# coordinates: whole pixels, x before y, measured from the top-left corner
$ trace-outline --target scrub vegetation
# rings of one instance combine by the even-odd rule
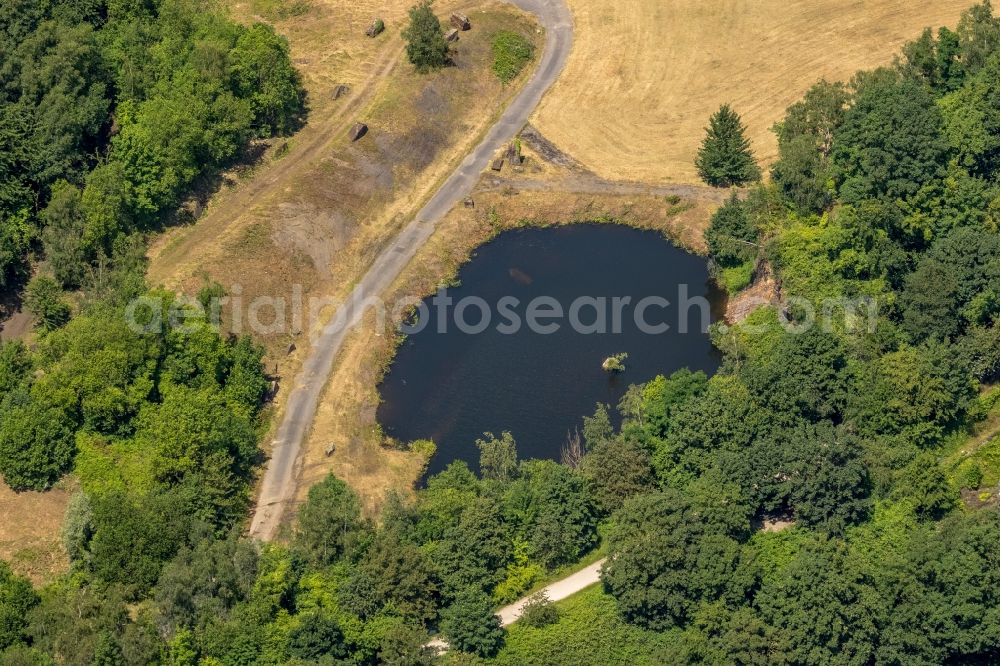
[[[522,35],[513,31],[505,30],[496,33],[492,41],[492,49],[494,57],[493,71],[502,83],[509,83],[515,79],[532,59],[534,55],[534,45]]]

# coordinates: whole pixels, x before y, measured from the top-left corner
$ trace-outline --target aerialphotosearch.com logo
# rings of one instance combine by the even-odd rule
[[[407,335],[417,334],[433,324],[436,333],[447,333],[452,325],[461,333],[471,335],[481,334],[492,327],[500,334],[511,335],[519,333],[524,327],[538,335],[554,334],[567,326],[574,332],[583,335],[622,334],[627,318],[644,334],[659,335],[672,330],[668,320],[677,321],[676,331],[683,334],[690,332],[692,317],[696,322],[695,330],[706,333],[711,323],[711,303],[702,296],[690,296],[688,285],[680,284],[677,299],[673,303],[663,296],[647,296],[636,299],[630,296],[578,296],[566,304],[551,296],[538,296],[525,302],[512,295],[503,296],[492,304],[479,296],[468,296],[456,300],[443,289],[428,300],[414,303],[411,315],[400,326],[401,332]],[[671,316],[670,309],[676,307],[676,316]]]
[[[622,334],[630,321],[639,332],[649,335],[707,333],[712,323],[712,304],[702,295],[691,296],[689,284],[678,284],[674,299],[663,296],[579,296],[566,303],[552,296],[538,296],[524,301],[510,294],[491,302],[478,296],[453,297],[444,287],[429,299],[405,298],[391,303],[356,291],[346,301],[316,296],[304,297],[302,285],[293,285],[289,297],[260,295],[244,299],[242,285],[233,285],[224,296],[214,296],[203,301],[187,296],[144,296],[132,301],[124,311],[129,327],[139,334],[155,334],[169,330],[183,333],[196,331],[206,322],[238,335],[248,332],[260,337],[306,332],[315,337],[344,330],[358,323],[368,312],[373,312],[377,332],[397,331],[410,336],[433,326],[434,333],[444,334],[454,329],[466,335],[478,335],[492,328],[503,335],[514,335],[526,329],[537,335],[551,335],[567,327],[580,335]],[[789,298],[778,311],[778,324],[791,333],[802,333],[817,325],[831,331],[839,318],[849,329],[874,331],[879,306],[874,299],[832,299],[817,306],[806,299]],[[740,329],[750,334],[766,333],[774,324],[743,324]],[[764,298],[750,305],[768,304]]]

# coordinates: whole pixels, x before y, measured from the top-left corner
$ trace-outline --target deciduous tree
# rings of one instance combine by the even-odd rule
[[[31,313],[39,327],[44,331],[51,331],[63,326],[69,321],[71,314],[70,306],[63,298],[63,293],[56,281],[45,275],[36,276],[29,284],[25,296],[25,305]]]
[[[25,633],[28,623],[27,619],[28,611],[38,603],[38,598],[29,581],[14,574],[6,562],[0,561],[0,650],[16,644],[26,637]]]
[[[740,558],[740,546],[717,525],[706,523],[697,510],[681,492],[670,490],[659,493],[640,496],[629,500],[615,517],[614,525],[608,536],[609,558],[601,573],[604,589],[616,599],[619,611],[627,621],[658,631],[685,624],[689,619],[693,609],[700,601],[712,601],[730,593],[741,594],[730,589],[735,581]]]
[[[855,203],[868,198],[902,199],[914,195],[928,182],[944,175],[948,157],[948,146],[944,139],[941,114],[931,94],[918,82],[900,77],[894,72],[879,70],[856,79],[855,104],[848,110],[843,123],[835,132],[833,157],[840,174],[840,197],[846,203]]]
[[[499,617],[494,614],[492,599],[479,590],[471,588],[461,592],[453,603],[442,611],[441,624],[442,633],[450,645],[462,651],[472,653],[482,657],[492,657],[502,647],[505,633],[501,626]]]
[[[403,37],[407,43],[406,49],[409,60],[420,72],[425,72],[443,67],[448,63],[449,50],[440,22],[433,11],[430,0],[424,0],[409,10],[409,25],[403,30]]]
[[[345,483],[332,475],[310,488],[307,501],[299,512],[295,542],[316,563],[322,565],[330,564],[355,545],[364,524],[361,517],[361,505],[353,490]]]

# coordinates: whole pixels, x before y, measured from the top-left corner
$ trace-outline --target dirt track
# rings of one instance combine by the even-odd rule
[[[602,559],[564,578],[552,583],[540,590],[550,602],[556,602],[569,597],[591,586],[600,582],[600,572],[607,559]],[[535,595],[530,595],[500,609],[496,614],[500,618],[501,626],[506,627],[518,621],[522,617],[524,605]],[[435,650],[439,653],[448,651],[450,647],[446,641],[439,637],[427,643],[426,646]]]
[[[549,600],[553,602],[559,601],[600,582],[600,571],[607,559],[602,559],[560,580],[556,581],[545,587],[542,591]],[[532,597],[525,597],[512,604],[500,609],[497,614],[500,618],[502,626],[508,626],[520,619],[525,603]]]
[[[649,184],[607,180],[591,174],[576,174],[556,179],[538,180],[525,178],[485,179],[480,189],[484,191],[499,190],[510,188],[521,191],[544,191],[589,194],[669,196],[677,196],[685,199],[703,201],[715,204],[722,204],[731,194],[731,190],[698,185],[678,184],[648,185]]]
[[[544,94],[555,81],[564,67],[572,42],[572,18],[562,0],[512,0],[515,5],[536,15],[546,31],[546,42],[542,59],[532,77],[494,125],[480,144],[462,163],[408,225],[381,252],[333,318],[313,342],[312,351],[295,381],[273,443],[271,457],[264,475],[250,527],[250,535],[266,541],[274,537],[289,505],[296,495],[297,476],[296,472],[301,446],[315,415],[319,400],[335,359],[351,329],[361,321],[367,300],[377,297],[390,285],[433,232],[437,224],[455,204],[470,193],[493,157],[525,124]]]

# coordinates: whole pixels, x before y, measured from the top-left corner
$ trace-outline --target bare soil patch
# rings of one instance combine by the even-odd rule
[[[726,321],[733,325],[742,322],[754,311],[760,307],[767,305],[777,305],[780,301],[780,289],[771,267],[767,262],[760,262],[755,271],[755,276],[751,285],[728,299],[725,316]]]

